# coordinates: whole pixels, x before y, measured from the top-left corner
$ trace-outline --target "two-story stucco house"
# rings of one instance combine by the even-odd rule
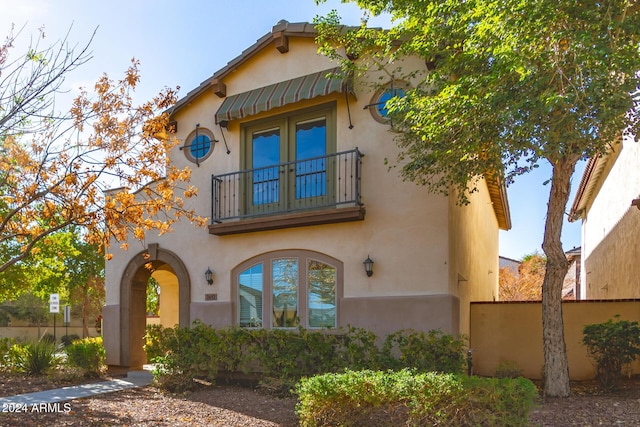
[[[640,171],[637,167],[640,163],[640,146],[631,138],[626,138],[612,146],[608,153],[600,157],[593,157],[588,161],[571,208],[570,220],[582,219],[582,259],[580,283],[580,294],[587,299],[611,299],[640,298],[640,248],[635,240],[640,234]]]
[[[399,81],[372,72],[367,81],[354,82],[333,75],[337,64],[318,54],[313,25],[281,21],[268,33],[179,101],[171,111],[181,145],[172,152],[172,164],[192,167],[192,183],[200,189],[195,208],[212,221],[206,230],[185,223],[176,225],[173,233],[158,236],[148,233],[143,251],[114,251],[106,272],[107,294],[104,310],[104,340],[109,365],[137,366],[144,362],[145,288],[151,274],[160,284],[160,322],[167,326],[187,326],[197,319],[215,327],[288,328],[336,328],[349,325],[368,328],[381,335],[405,328],[424,330],[439,329],[448,333],[469,333],[469,302],[497,300],[498,272],[498,230],[511,227],[505,189],[498,181],[480,182],[480,191],[471,194],[471,205],[457,206],[455,196],[430,195],[424,187],[403,180],[393,165],[399,151],[383,105],[395,90],[415,82]],[[413,58],[396,65],[427,72],[424,60]]]

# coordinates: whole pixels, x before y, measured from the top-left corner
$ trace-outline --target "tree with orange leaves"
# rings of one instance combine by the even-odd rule
[[[76,97],[68,113],[60,113],[55,110],[55,99],[67,74],[89,60],[88,44],[77,53],[68,47],[67,38],[44,49],[33,43],[27,53],[14,60],[9,59],[15,38],[12,33],[0,47],[0,274],[26,258],[37,244],[47,236],[72,225],[81,226],[88,243],[103,244],[107,249],[113,240],[126,247],[128,236],[143,239],[145,232],[154,229],[161,233],[169,232],[177,219],[184,217],[202,226],[207,221],[185,206],[185,199],[197,195],[197,189],[188,185],[191,170],[175,168],[167,163],[167,153],[177,142],[170,129],[166,110],[176,102],[176,91],[166,88],[151,100],[140,105],[134,105],[132,95],[140,80],[138,62],[134,59],[121,80],[115,81],[104,75],[97,82],[91,94],[85,89]]]
[[[517,271],[508,267],[504,267],[500,269],[499,278],[499,297],[501,301],[540,301],[542,297],[542,285],[544,278],[546,267],[546,259],[539,254],[535,253],[524,257],[518,267]]]

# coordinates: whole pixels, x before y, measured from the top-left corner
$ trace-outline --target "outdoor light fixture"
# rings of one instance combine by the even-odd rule
[[[208,284],[211,285],[213,284],[213,272],[212,272],[209,267],[205,273],[205,278]]]
[[[368,277],[371,277],[373,274],[373,267],[374,261],[368,256],[366,260],[363,262],[365,271]]]

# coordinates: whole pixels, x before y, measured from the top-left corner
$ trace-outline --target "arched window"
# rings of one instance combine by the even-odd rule
[[[342,285],[343,269],[341,261],[317,252],[302,250],[285,250],[266,253],[252,258],[242,263],[233,270],[235,320],[240,327],[295,328],[301,326],[307,328],[334,328],[338,326],[338,303],[342,295]]]

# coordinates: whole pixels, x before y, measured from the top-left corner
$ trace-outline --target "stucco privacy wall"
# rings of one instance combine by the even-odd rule
[[[473,358],[474,374],[492,376],[499,364],[506,362],[514,362],[517,367],[522,370],[525,377],[536,379],[541,378],[543,370],[542,319],[541,302],[503,302],[499,303],[471,303],[470,348],[474,349]],[[585,347],[581,344],[584,325],[605,322],[619,314],[622,320],[640,321],[640,300],[629,300],[625,301],[567,301],[562,304],[565,329],[565,336],[570,378],[574,380],[592,379],[595,375],[592,360],[588,356]],[[633,373],[640,373],[640,363],[634,363]]]
[[[581,282],[588,298],[593,299],[626,298],[640,298],[640,245],[636,242],[640,232],[640,211],[631,205],[631,201],[640,196],[640,144],[626,138],[622,143],[614,146],[613,150],[619,150],[617,157],[613,154],[610,169],[603,174],[601,186],[591,204],[587,206],[587,212],[583,220],[582,241],[583,261]]]

